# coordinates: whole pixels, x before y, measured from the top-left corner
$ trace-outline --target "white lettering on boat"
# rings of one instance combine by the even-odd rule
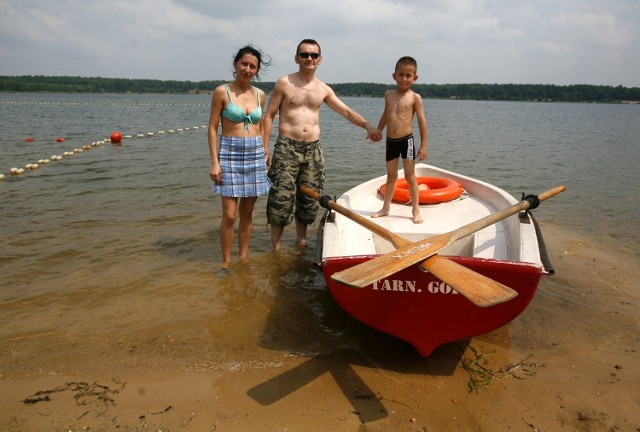
[[[404,292],[421,293],[423,290],[417,287],[417,281],[389,279],[382,279],[384,280],[375,281],[372,285],[373,290],[387,291]],[[458,292],[446,283],[438,280],[433,280],[427,284],[427,291],[432,294],[458,294]]]
[[[373,290],[395,291],[404,292],[421,292],[422,290],[416,288],[416,281],[391,280],[385,279],[384,280],[373,282]]]
[[[439,293],[446,294],[458,294],[458,292],[444,282],[440,281],[431,281],[428,285],[428,291],[431,293],[435,294]]]
[[[415,246],[411,248],[404,252],[393,255],[393,258],[401,259],[420,251],[427,249],[433,245],[430,243],[424,243]]]

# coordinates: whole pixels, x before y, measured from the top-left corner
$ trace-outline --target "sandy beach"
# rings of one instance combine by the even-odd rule
[[[25,316],[15,318],[21,327],[5,328],[0,343],[0,431],[328,431],[562,431],[640,431],[639,274],[635,254],[603,247],[596,241],[577,240],[570,233],[542,224],[556,275],[544,279],[530,307],[512,323],[487,335],[441,347],[428,358],[421,358],[410,346],[345,319],[349,329],[358,335],[358,347],[327,347],[315,353],[284,351],[275,354],[271,363],[244,361],[223,369],[188,357],[190,338],[194,332],[206,332],[210,323],[200,323],[203,328],[195,329],[192,321],[157,340],[129,340],[127,328],[107,325],[104,319],[89,317],[72,335],[58,333],[42,323],[54,318],[34,315],[25,326]],[[73,347],[79,345],[90,355],[76,356]],[[243,346],[248,353],[267,349],[257,346]],[[261,333],[247,325],[247,332]]]

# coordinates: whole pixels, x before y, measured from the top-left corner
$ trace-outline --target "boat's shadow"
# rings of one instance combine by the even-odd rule
[[[318,267],[313,263],[312,252],[301,252],[298,257],[290,258],[275,257],[269,284],[275,297],[260,337],[260,345],[267,349],[287,352],[296,357],[309,359],[294,367],[248,390],[247,394],[257,402],[266,406],[271,405],[294,393],[327,373],[332,377],[363,423],[383,418],[388,415],[381,394],[381,388],[371,388],[374,384],[365,382],[358,373],[356,369],[369,368],[400,376],[404,374],[431,376],[451,376],[457,368],[470,341],[462,341],[440,347],[427,358],[422,357],[409,344],[364,325],[352,318],[337,305],[324,285],[322,274]]]

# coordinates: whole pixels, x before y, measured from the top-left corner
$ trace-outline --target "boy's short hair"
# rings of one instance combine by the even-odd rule
[[[416,70],[417,72],[418,67],[417,62],[413,57],[409,56],[402,56],[397,62],[395,67],[396,71],[400,66],[408,65],[406,66],[413,66]]]

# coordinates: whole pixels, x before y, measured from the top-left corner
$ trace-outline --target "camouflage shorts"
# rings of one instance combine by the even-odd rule
[[[280,136],[275,145],[268,176],[273,186],[270,190],[267,203],[267,219],[270,225],[283,226],[288,225],[293,221],[293,217],[306,224],[312,224],[315,220],[319,205],[316,200],[307,196],[298,190],[299,185],[305,185],[321,193],[325,176],[324,171],[324,158],[319,142],[301,142]]]

